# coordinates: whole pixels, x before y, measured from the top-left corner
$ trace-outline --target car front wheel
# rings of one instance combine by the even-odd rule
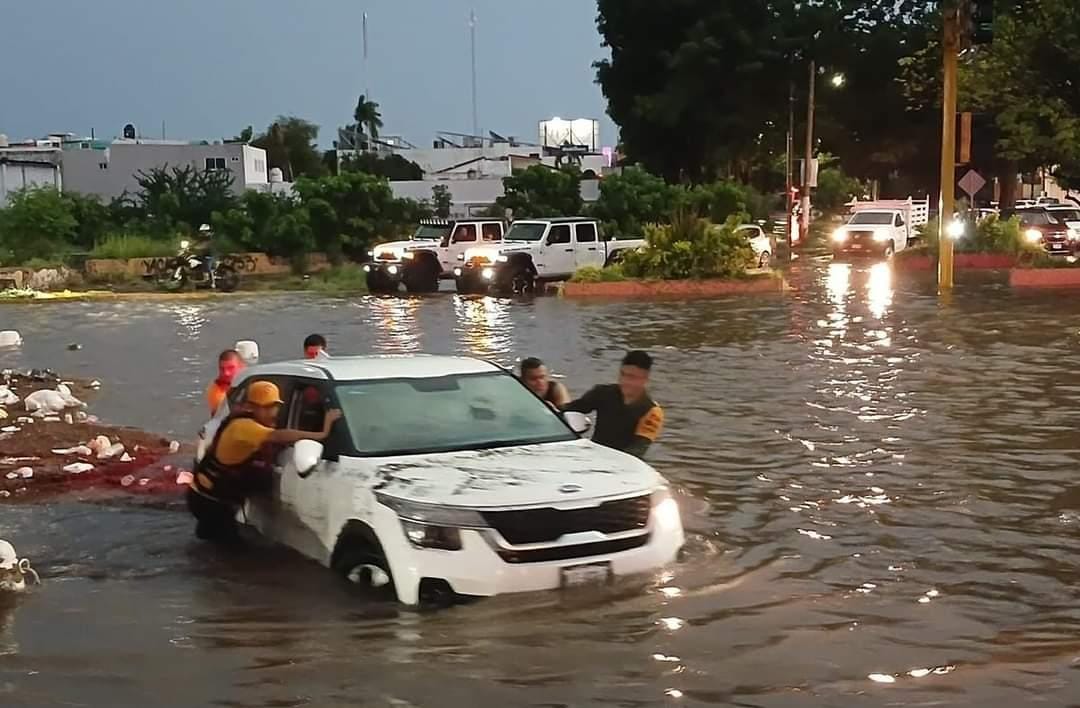
[[[395,600],[397,596],[393,577],[383,551],[371,547],[369,543],[362,541],[356,541],[345,548],[334,564],[334,570],[354,588],[360,593],[381,600]]]

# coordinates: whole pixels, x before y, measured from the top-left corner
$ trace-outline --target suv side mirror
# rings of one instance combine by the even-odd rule
[[[586,415],[578,412],[569,411],[562,414],[564,419],[574,432],[582,435],[588,432],[592,427],[592,422]]]
[[[322,458],[324,448],[321,443],[311,440],[302,440],[295,443],[293,450],[293,464],[299,476],[305,478],[311,474],[317,466]]]

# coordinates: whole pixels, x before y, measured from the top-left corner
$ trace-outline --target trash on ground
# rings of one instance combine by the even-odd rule
[[[87,463],[79,462],[77,463],[73,463],[68,465],[63,468],[64,471],[70,474],[80,474],[94,470],[94,465]]]

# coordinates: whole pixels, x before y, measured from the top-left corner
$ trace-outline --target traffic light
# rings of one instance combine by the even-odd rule
[[[994,31],[994,0],[970,0],[970,28],[972,44],[987,44],[992,42]]]

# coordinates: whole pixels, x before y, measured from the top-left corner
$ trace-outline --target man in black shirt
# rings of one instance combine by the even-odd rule
[[[618,384],[596,386],[580,398],[564,406],[562,410],[583,413],[596,413],[596,427],[592,438],[594,442],[643,458],[650,445],[658,438],[663,426],[664,415],[662,409],[648,396],[647,387],[653,362],[651,355],[642,351],[632,351],[623,358]]]

